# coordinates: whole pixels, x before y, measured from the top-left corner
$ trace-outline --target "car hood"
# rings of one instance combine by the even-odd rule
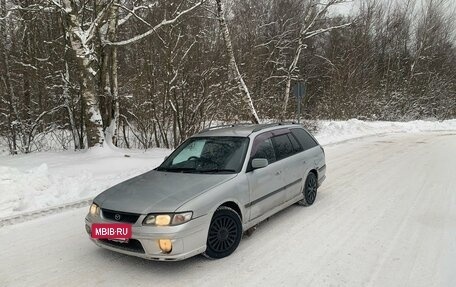
[[[163,172],[153,170],[118,184],[108,189],[97,196],[94,200],[102,209],[107,209],[132,213],[145,214],[159,212],[173,212],[183,204],[189,200],[214,187],[235,177],[238,174],[203,174],[183,173]]]

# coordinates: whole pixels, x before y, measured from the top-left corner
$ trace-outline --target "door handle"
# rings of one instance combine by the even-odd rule
[[[280,175],[282,172],[283,171],[276,171],[275,175]]]

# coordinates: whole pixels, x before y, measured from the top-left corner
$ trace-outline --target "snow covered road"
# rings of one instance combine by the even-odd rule
[[[310,207],[293,206],[263,222],[252,236],[243,239],[237,251],[228,258],[212,261],[199,257],[180,262],[153,262],[119,254],[98,248],[88,239],[84,229],[84,218],[88,207],[50,215],[26,222],[0,228],[0,286],[272,286],[456,286],[456,133],[452,132],[384,135],[364,138],[326,147],[328,178],[320,189],[315,204]]]

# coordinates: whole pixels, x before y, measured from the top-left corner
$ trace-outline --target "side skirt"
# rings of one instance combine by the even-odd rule
[[[270,217],[276,213],[292,205],[300,200],[302,200],[304,197],[302,193],[299,194],[299,195],[289,200],[274,208],[270,211],[258,217],[251,220],[245,224],[243,226],[243,231],[247,230],[261,222]]]

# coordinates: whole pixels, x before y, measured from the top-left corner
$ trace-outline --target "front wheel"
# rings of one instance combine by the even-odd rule
[[[204,254],[207,257],[213,259],[219,259],[228,256],[233,253],[239,244],[242,236],[242,225],[239,214],[231,208],[224,206],[220,206],[215,212],[210,224],[207,240],[207,248]]]
[[[316,175],[312,172],[308,174],[302,192],[304,197],[302,200],[298,201],[298,204],[305,206],[309,206],[313,204],[316,198],[318,185],[317,184],[317,179]]]

